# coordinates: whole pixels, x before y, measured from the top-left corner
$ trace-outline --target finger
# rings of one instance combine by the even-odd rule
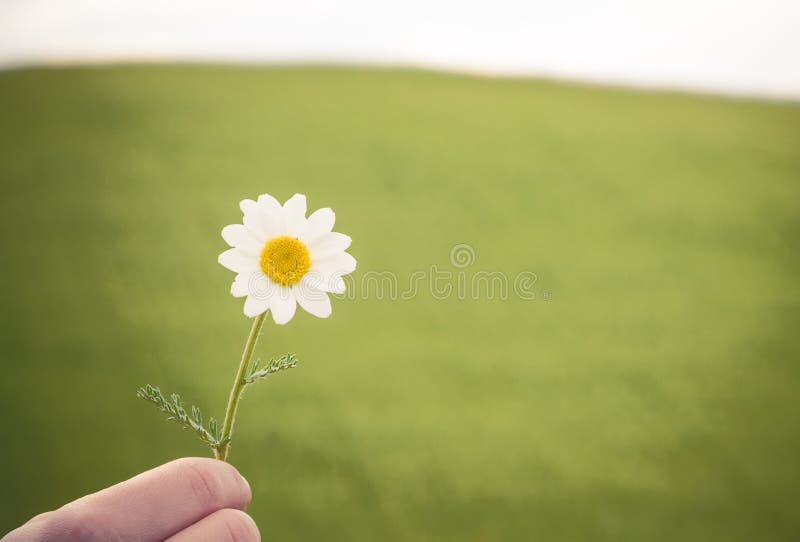
[[[231,509],[224,509],[216,512],[208,516],[165,541],[166,542],[261,542],[260,533],[253,519],[243,511]]]
[[[223,509],[244,509],[251,499],[250,488],[245,479],[229,463],[209,458],[182,458],[145,472],[126,481],[68,504],[47,516],[37,528],[65,535],[54,539],[105,540],[126,539],[146,542],[160,541],[194,524],[210,514]]]

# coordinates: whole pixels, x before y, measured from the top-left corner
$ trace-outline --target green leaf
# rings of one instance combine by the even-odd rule
[[[262,367],[260,359],[253,361],[250,365],[243,380],[244,385],[251,384],[259,380],[263,380],[270,375],[275,373],[296,367],[299,362],[298,358],[293,354],[287,353],[276,359],[272,359]]]
[[[193,404],[191,408],[191,416],[189,416],[183,405],[180,395],[174,393],[170,395],[170,400],[166,399],[159,388],[148,385],[137,390],[138,397],[152,404],[160,411],[168,415],[167,420],[176,422],[185,429],[192,430],[198,438],[214,449],[218,449],[225,444],[220,439],[217,422],[214,418],[209,418],[209,426],[207,430],[203,423],[203,416],[201,410]]]

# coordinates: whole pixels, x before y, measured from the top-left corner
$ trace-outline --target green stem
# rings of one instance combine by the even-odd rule
[[[245,378],[245,374],[250,362],[266,313],[266,311],[254,318],[253,322],[244,350],[234,383],[230,393],[222,429],[222,439],[225,444],[218,449],[213,450],[216,458],[226,462],[230,446],[230,440],[232,437],[236,411],[243,391],[246,385]]]

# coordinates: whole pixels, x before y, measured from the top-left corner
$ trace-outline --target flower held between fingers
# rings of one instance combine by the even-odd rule
[[[244,312],[250,318],[270,310],[276,324],[285,324],[294,316],[297,304],[313,315],[324,318],[331,314],[331,305],[328,293],[343,293],[346,287],[341,277],[355,271],[356,261],[346,250],[352,242],[349,236],[332,231],[336,214],[329,208],[319,209],[306,218],[306,196],[297,193],[282,205],[272,196],[263,193],[256,201],[245,198],[240,204],[243,215],[243,224],[227,225],[222,231],[222,237],[232,247],[219,255],[219,263],[237,273],[230,291],[236,297],[245,297]]]

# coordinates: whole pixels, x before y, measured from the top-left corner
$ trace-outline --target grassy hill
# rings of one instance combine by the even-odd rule
[[[329,321],[300,314],[285,328],[268,324],[257,354],[266,357],[293,350],[303,365],[249,391],[242,404],[231,460],[250,481],[255,494],[250,510],[267,540],[784,541],[800,538],[800,400],[800,106],[420,72],[359,69],[137,66],[0,72],[0,330],[0,407],[3,417],[1,532],[40,512],[175,457],[206,454],[202,445],[135,398],[136,386],[153,382],[220,417],[249,323],[228,291],[233,275],[216,263],[222,226],[239,220],[238,201],[267,191],[284,200],[297,191],[308,195],[310,208],[334,207],[338,230],[352,235],[359,265],[351,295],[336,301]],[[505,276],[508,294],[458,291],[485,271]],[[449,272],[450,296],[430,288],[430,275]],[[514,288],[515,278],[535,273],[525,300]],[[451,250],[461,243],[468,259],[451,262]],[[398,286],[393,300],[387,280]]]

